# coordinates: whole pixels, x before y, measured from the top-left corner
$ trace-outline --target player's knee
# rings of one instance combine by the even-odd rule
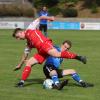
[[[26,64],[26,66],[32,66],[31,62],[29,61],[27,61]]]
[[[61,53],[60,52],[56,52],[52,55],[55,57],[61,57]]]
[[[51,72],[50,70],[50,76],[55,75],[57,74],[56,70],[52,70]]]
[[[73,74],[77,72],[73,69],[70,70],[71,74]]]
[[[31,57],[28,61],[27,59],[26,66],[31,66],[38,63],[38,61],[33,57]]]

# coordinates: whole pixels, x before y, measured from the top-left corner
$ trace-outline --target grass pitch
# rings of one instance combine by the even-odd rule
[[[81,55],[86,55],[88,60],[87,64],[85,65],[75,60],[65,60],[62,65],[62,68],[72,68],[76,70],[79,73],[83,80],[88,81],[86,82],[94,83],[95,86],[92,88],[84,88],[77,86],[76,82],[72,80],[72,78],[68,76],[63,78],[64,79],[68,78],[69,79],[69,83],[68,86],[64,87],[64,89],[60,91],[56,90],[47,90],[43,89],[42,85],[43,79],[44,81],[44,76],[42,70],[42,66],[44,65],[37,65],[33,66],[32,71],[30,76],[27,80],[24,88],[19,88],[15,87],[15,85],[20,79],[23,68],[21,70],[14,72],[13,70],[18,63],[23,52],[25,41],[18,41],[12,38],[11,36],[12,30],[0,30],[0,100],[99,100],[100,96],[100,43],[100,31],[77,31],[57,30],[50,30],[48,31],[49,35],[49,37],[53,39],[54,44],[61,44],[63,40],[64,40],[68,39],[72,41],[73,45],[71,51],[75,52]],[[36,51],[33,50],[30,56],[32,56]]]

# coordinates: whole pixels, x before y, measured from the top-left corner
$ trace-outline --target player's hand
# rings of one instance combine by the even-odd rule
[[[21,69],[21,66],[15,66],[17,67],[13,70],[16,71],[18,70]]]
[[[51,18],[51,21],[54,21],[55,19],[55,17],[53,15]]]
[[[20,69],[21,68],[15,68],[14,71],[16,71]]]
[[[54,21],[55,19],[55,17],[53,16],[48,17],[50,16],[48,16],[47,20],[50,21]]]
[[[38,17],[41,19],[45,19],[49,21],[54,21],[55,19],[55,17],[53,16],[42,16]]]

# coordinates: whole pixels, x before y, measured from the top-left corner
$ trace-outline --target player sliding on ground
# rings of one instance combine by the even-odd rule
[[[27,44],[25,50],[25,51],[19,64],[17,65],[19,66],[16,66],[15,70],[20,69],[26,59],[27,59],[28,55],[32,48],[36,48],[38,52],[34,55],[26,62],[26,66],[25,66],[23,71],[22,74],[21,81],[17,84],[20,88],[21,87],[24,85],[24,81],[27,79],[30,74],[32,65],[37,64],[42,64],[49,55],[54,57],[58,57],[70,59],[75,59],[80,61],[85,64],[86,64],[86,58],[83,56],[79,56],[76,54],[68,51],[64,51],[60,52],[56,50],[56,49],[53,45],[52,41],[43,35],[37,28],[39,24],[41,18],[42,19],[46,19],[50,21],[53,21],[54,19],[54,17],[47,17],[43,16],[36,19],[36,20],[32,22],[26,30],[23,30],[19,28],[15,29],[12,35],[12,36],[18,40],[22,40],[26,39],[27,40]],[[61,85],[65,85],[66,81],[64,81],[60,86],[60,87],[64,87]]]
[[[57,58],[50,56],[46,59],[45,65],[44,63],[43,71],[47,79],[49,79],[49,78],[53,80],[53,84],[54,88],[59,89],[59,87],[60,83],[59,78],[63,78],[62,77],[70,75],[79,85],[86,88],[87,87],[91,87],[94,85],[89,83],[88,83],[82,80],[78,74],[74,69],[63,69],[65,70],[60,69],[60,66],[63,61],[63,58]],[[72,46],[72,45],[71,41],[67,40],[65,40],[62,44],[61,46],[54,46],[57,50],[57,51],[61,52],[62,51],[68,51]]]

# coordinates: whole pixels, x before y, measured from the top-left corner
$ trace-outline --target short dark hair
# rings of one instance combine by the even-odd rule
[[[72,42],[70,40],[66,40],[61,43],[63,44],[67,43],[70,47],[71,48],[72,46]]]
[[[16,28],[13,32],[12,36],[15,37],[16,37],[16,35],[18,31],[22,31],[22,29],[20,28]]]

